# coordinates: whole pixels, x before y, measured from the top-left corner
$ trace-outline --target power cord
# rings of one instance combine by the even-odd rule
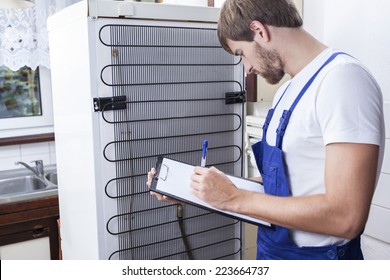
[[[194,259],[187,235],[185,234],[184,217],[184,208],[182,204],[177,204],[177,217],[182,238],[187,255],[188,259],[190,260],[194,260]]]

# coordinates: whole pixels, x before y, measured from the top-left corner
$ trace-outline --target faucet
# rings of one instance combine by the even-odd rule
[[[35,162],[35,169],[27,164],[21,161],[16,162],[15,164],[18,165],[18,164],[22,165],[31,171],[37,176],[40,178],[43,178],[44,176],[44,170],[43,161],[41,160],[31,161],[34,162]]]

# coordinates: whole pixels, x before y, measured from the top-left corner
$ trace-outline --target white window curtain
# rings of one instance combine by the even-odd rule
[[[0,66],[6,66],[12,70],[17,71],[22,67],[27,66],[35,70],[40,65],[50,68],[49,49],[47,27],[47,18],[51,15],[68,6],[81,0],[32,0],[34,6],[30,8],[4,9],[0,9]]]

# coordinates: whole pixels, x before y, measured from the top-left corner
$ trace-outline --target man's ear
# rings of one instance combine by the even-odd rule
[[[255,20],[251,22],[250,27],[251,30],[254,34],[255,40],[256,38],[256,36],[263,41],[268,42],[270,38],[268,31],[265,25],[264,25],[260,22],[256,20]]]

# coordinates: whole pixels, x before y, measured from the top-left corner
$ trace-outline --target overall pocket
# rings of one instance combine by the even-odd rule
[[[262,178],[265,192],[268,194],[277,195],[277,187],[278,179],[277,181],[278,170],[277,166],[272,164],[263,164],[262,169],[263,167]]]

